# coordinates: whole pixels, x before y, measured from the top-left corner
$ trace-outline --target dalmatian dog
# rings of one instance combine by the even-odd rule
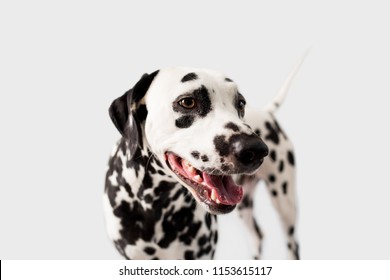
[[[299,259],[295,225],[296,221],[294,155],[292,144],[274,117],[274,113],[283,100],[298,65],[287,80],[277,97],[264,110],[254,110],[246,107],[245,99],[231,79],[215,71],[180,67],[163,69],[144,75],[131,89],[113,101],[109,109],[110,117],[122,136],[115,146],[110,157],[106,176],[103,203],[108,234],[118,251],[127,259],[213,259],[218,238],[217,215],[230,213],[236,208],[253,243],[253,258],[260,259],[263,235],[254,217],[253,208],[253,198],[257,183],[264,179],[277,211],[280,215],[286,236],[290,258]]]

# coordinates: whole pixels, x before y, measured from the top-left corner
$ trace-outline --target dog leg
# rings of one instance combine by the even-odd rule
[[[243,223],[251,239],[252,244],[251,247],[251,253],[254,259],[261,259],[262,245],[263,238],[263,234],[254,217],[253,212],[254,212],[253,205],[253,199],[256,186],[259,180],[253,176],[244,176],[246,175],[240,177],[240,182],[245,190],[245,193],[242,201],[238,206],[238,212],[239,216]]]
[[[261,178],[265,180],[267,188],[270,194],[272,202],[280,217],[285,235],[287,240],[287,245],[290,259],[299,259],[299,247],[296,236],[296,217],[297,213],[296,208],[295,177],[295,166],[293,150],[284,148],[284,149],[280,146],[270,150],[270,156],[264,163],[264,165],[261,170]]]

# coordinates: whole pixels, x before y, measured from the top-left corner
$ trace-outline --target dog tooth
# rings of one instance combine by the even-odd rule
[[[182,164],[187,166],[188,167],[192,167],[191,163],[188,161],[184,159],[182,160]]]
[[[208,196],[208,192],[205,188],[201,193],[200,196],[201,198],[206,199]]]
[[[184,160],[182,162],[182,166],[188,170],[188,171],[193,172],[194,172],[195,169],[194,168],[188,161]]]
[[[217,204],[221,204],[221,202],[217,197],[216,202]]]
[[[213,188],[211,194],[211,199],[214,201],[216,201],[217,197],[216,192]]]
[[[201,183],[203,181],[200,175],[197,175],[192,178],[197,182]]]

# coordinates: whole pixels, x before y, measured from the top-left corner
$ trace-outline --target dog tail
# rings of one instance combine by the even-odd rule
[[[276,96],[271,102],[266,105],[264,109],[269,112],[274,113],[278,109],[285,99],[288,91],[296,74],[297,74],[303,63],[305,59],[308,54],[310,49],[308,49],[302,56],[295,65],[289,75],[280,89]]]

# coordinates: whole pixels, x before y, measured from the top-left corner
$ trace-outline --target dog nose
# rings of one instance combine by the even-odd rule
[[[267,156],[269,151],[267,146],[259,137],[250,135],[242,134],[239,138],[235,145],[234,154],[236,158],[244,167],[248,168],[252,168],[257,167],[262,163],[262,159]]]

